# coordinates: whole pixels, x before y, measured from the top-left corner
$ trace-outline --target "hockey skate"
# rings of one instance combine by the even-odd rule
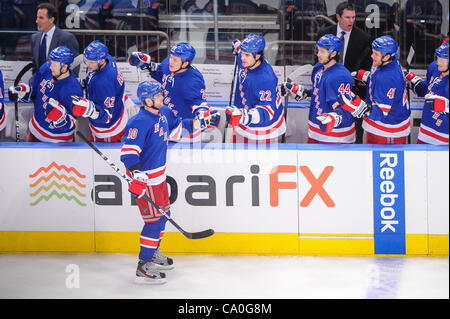
[[[163,273],[159,272],[159,271],[152,262],[147,262],[140,260],[139,261],[137,267],[136,273],[136,277],[135,282],[141,284],[162,284],[166,282],[166,275]]]
[[[155,252],[152,259],[152,265],[156,268],[154,269],[165,270],[170,270],[174,268],[173,261],[173,259],[165,256],[162,253],[160,248],[158,248]]]

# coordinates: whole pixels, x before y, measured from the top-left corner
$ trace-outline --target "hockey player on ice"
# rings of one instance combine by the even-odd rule
[[[352,114],[343,108],[337,98],[338,94],[351,92],[352,86],[352,78],[350,73],[339,61],[339,53],[342,46],[342,42],[336,35],[328,34],[323,36],[317,41],[316,52],[318,59],[318,63],[314,66],[311,76],[313,86],[309,92],[300,84],[294,83],[282,83],[281,88],[281,93],[283,96],[287,94],[300,100],[310,96],[311,98],[309,115],[308,143],[354,143],[356,138],[354,120]]]
[[[102,42],[95,40],[88,45],[84,51],[84,56],[88,71],[86,76],[87,96],[85,98],[80,95],[73,96],[73,114],[76,116],[81,116],[89,119],[90,125],[90,140],[97,142],[120,142],[124,133],[124,129],[128,120],[126,105],[128,104],[132,105],[131,101],[125,93],[125,85],[123,77],[114,60],[108,53],[108,48]]]
[[[352,93],[340,93],[339,100],[344,108],[349,110],[356,117],[364,116],[362,126],[366,133],[366,144],[406,144],[408,135],[410,134],[410,111],[405,78],[398,59],[397,54],[398,46],[395,40],[389,36],[383,36],[376,39],[372,42],[372,56],[373,63],[371,71],[360,70],[352,74],[356,79],[367,83],[367,96],[366,101],[361,100],[360,97]]]
[[[226,114],[229,119],[229,124],[234,128],[233,133],[233,142],[253,143],[262,141],[266,143],[272,142],[278,142],[278,138],[286,132],[282,100],[277,85],[278,79],[273,70],[273,69],[264,56],[265,40],[263,36],[253,33],[247,36],[242,42],[238,40],[233,40],[233,46],[234,50],[237,55],[237,67],[238,67],[234,99],[234,105],[227,106]]]
[[[73,140],[76,121],[72,113],[72,95],[82,95],[82,88],[78,81],[72,73],[69,68],[74,59],[74,55],[71,50],[64,46],[60,46],[52,50],[49,54],[49,61],[42,65],[33,79],[33,83],[31,87],[24,83],[20,83],[15,87],[11,86],[8,91],[9,99],[14,102],[17,101],[27,102],[34,99],[34,112],[29,124],[29,129],[28,142],[49,142],[53,143],[66,142],[72,142]]]
[[[159,271],[173,269],[173,260],[163,255],[159,247],[162,239],[167,218],[151,205],[143,196],[145,193],[170,217],[170,207],[169,196],[166,179],[166,161],[168,140],[180,140],[183,134],[189,134],[209,125],[208,121],[216,115],[212,115],[208,118],[198,119],[182,119],[171,109],[163,103],[164,96],[163,89],[160,84],[148,81],[144,81],[138,85],[137,94],[142,104],[139,113],[131,118],[126,127],[124,141],[121,151],[120,158],[127,170],[127,175],[133,179],[129,187],[129,191],[138,196],[136,200],[144,223],[140,238],[140,248],[139,259],[136,272],[136,282],[153,284],[165,282],[165,274]]]
[[[423,107],[421,123],[417,143],[422,144],[449,145],[449,42],[445,42],[438,47],[435,52],[436,56],[436,60],[427,68],[427,81],[423,80],[412,72],[405,72],[406,79],[412,83],[414,92],[421,97],[425,97],[425,102]]]
[[[171,47],[170,51],[170,55],[159,64],[152,61],[150,56],[141,52],[133,52],[128,59],[130,64],[144,70],[148,70],[152,78],[161,83],[164,90],[164,104],[173,110],[175,114],[183,119],[199,119],[207,118],[214,114],[208,128],[218,127],[220,119],[219,112],[211,109],[206,100],[205,84],[203,76],[199,70],[192,65],[196,53],[194,48],[189,43],[181,42]],[[207,128],[202,126],[202,129],[191,134],[183,136],[182,140],[177,142],[199,142],[201,139],[201,131]]]

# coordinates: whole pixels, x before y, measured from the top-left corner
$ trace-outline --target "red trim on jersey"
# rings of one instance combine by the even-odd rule
[[[34,128],[43,136],[50,139],[62,141],[70,141],[72,140],[74,135],[73,132],[69,135],[61,136],[55,135],[51,135],[44,131],[40,129],[38,125],[35,121],[34,116],[31,118],[31,122]]]
[[[255,108],[259,107],[263,107],[261,108],[265,109],[270,115],[272,119],[274,116],[274,112],[270,106],[266,105],[256,105]]]
[[[332,132],[326,133],[319,129],[309,124],[309,128],[310,130],[323,135],[335,137],[345,137],[350,135],[354,133],[355,131],[355,127],[353,126],[350,130],[342,132]]]
[[[394,133],[401,132],[405,130],[410,127],[410,123],[409,121],[402,126],[396,127],[395,128],[387,127],[383,126],[378,124],[372,120],[371,120],[366,117],[363,119],[371,126],[385,132]]]
[[[164,174],[165,172],[166,167],[164,166],[162,170],[152,173],[147,173],[147,175],[149,179],[153,179],[158,177]]]
[[[264,131],[262,130],[260,131],[251,129],[251,128],[244,126],[240,124],[239,127],[243,130],[251,134],[258,135],[262,135],[269,134],[274,131],[278,128],[284,123],[284,118],[282,114],[281,116],[281,120],[273,127]]]
[[[423,134],[431,137],[445,143],[449,143],[449,139],[447,136],[447,138],[436,134],[428,130],[426,130],[423,126],[419,128],[421,129],[420,130]]]
[[[121,123],[123,119],[125,111],[125,107],[124,105],[121,116],[114,126],[108,129],[104,130],[99,130],[95,128],[96,127],[91,124],[90,123],[90,128],[97,133],[99,133],[103,134],[111,132],[115,130]]]

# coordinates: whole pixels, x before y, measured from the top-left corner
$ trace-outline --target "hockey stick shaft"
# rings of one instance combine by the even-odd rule
[[[208,237],[214,234],[214,230],[210,229],[204,231],[192,233],[186,231],[181,227],[163,210],[151,199],[149,198],[147,194],[144,194],[144,198],[154,207],[179,231],[189,239],[199,239]],[[117,174],[129,184],[132,180],[117,167],[113,162],[109,160],[107,156],[105,155],[84,136],[81,132],[77,131],[76,134],[108,164],[112,169],[116,171]]]
[[[312,71],[313,67],[311,64],[306,64],[304,65],[299,67],[295,70],[286,78],[286,64],[284,67],[284,80],[290,83],[294,81],[292,80],[296,78],[299,76],[307,73]],[[289,97],[286,94],[285,101],[284,110],[284,114],[286,126],[287,126],[287,122],[288,104]],[[281,142],[285,144],[286,138],[286,132],[282,135]]]
[[[18,102],[16,100],[14,103],[15,118],[16,136],[16,142],[20,142],[19,122]],[[19,72],[14,81],[14,87],[16,87],[19,83],[24,74],[29,70],[34,67],[34,63],[31,62],[26,65],[25,65],[23,69]]]
[[[288,102],[289,98],[287,94],[285,97],[284,110],[284,117],[286,128],[287,126],[287,118],[288,106]],[[286,132],[284,132],[281,139],[281,142],[284,143],[286,142]],[[284,60],[284,82],[286,82],[286,63]],[[289,82],[291,82],[290,80],[289,78]],[[287,128],[286,129],[287,131]]]
[[[235,81],[237,69],[237,61],[238,57],[237,54],[236,54],[234,62],[234,67],[233,74],[230,91],[229,104],[227,105],[231,106],[232,104],[235,86]],[[226,141],[226,134],[229,124],[228,120],[226,120],[224,128],[223,143],[227,142]],[[225,111],[225,117],[226,115],[226,109]],[[233,128],[233,132],[234,134],[234,130]]]
[[[410,71],[410,66],[415,53],[413,46],[411,44],[410,48],[409,53],[407,57],[407,73],[411,72]],[[409,107],[411,102],[410,91],[410,83],[408,82],[406,84],[407,92],[407,96]],[[409,134],[407,139],[409,145],[411,142],[411,134]]]

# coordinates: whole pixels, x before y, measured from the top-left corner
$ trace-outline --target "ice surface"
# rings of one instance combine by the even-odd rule
[[[65,298],[120,298],[183,299],[269,299],[326,299],[349,298],[353,299],[378,298],[449,298],[449,257],[323,257],[301,256],[225,256],[203,255],[172,255],[176,268],[167,272],[167,283],[163,285],[136,285],[134,281],[137,259],[136,255],[118,254],[0,254],[0,298]]]

